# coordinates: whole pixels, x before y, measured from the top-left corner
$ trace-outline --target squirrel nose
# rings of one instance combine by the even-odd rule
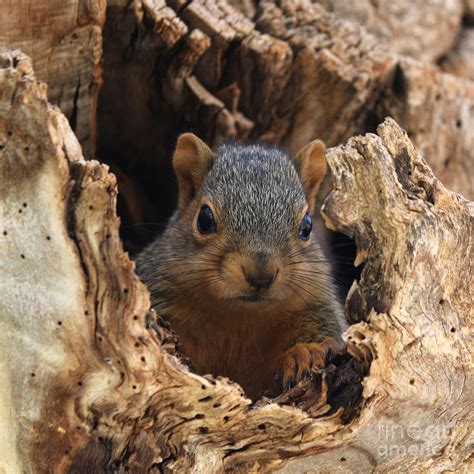
[[[275,279],[276,273],[274,274],[245,274],[245,277],[248,283],[253,287],[258,290],[266,289],[271,286]]]

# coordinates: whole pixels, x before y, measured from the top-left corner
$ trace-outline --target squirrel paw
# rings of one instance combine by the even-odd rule
[[[327,364],[328,354],[337,348],[337,343],[332,339],[328,339],[321,343],[297,343],[291,349],[284,353],[279,363],[279,369],[275,373],[275,379],[282,383],[284,391],[296,385],[299,381],[304,380],[309,376],[312,367],[324,368]]]

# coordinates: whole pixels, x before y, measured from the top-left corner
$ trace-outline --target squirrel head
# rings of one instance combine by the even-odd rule
[[[314,269],[315,255],[320,255],[318,244],[312,232],[312,216],[316,194],[326,171],[325,148],[321,141],[315,140],[302,149],[295,157],[291,158],[278,148],[261,145],[222,144],[214,151],[193,134],[184,134],[179,138],[173,160],[179,186],[178,210],[173,223],[173,238],[180,243],[179,247],[189,249],[190,255],[185,255],[188,266],[181,278],[180,288],[197,296],[205,294],[208,299],[225,301],[233,307],[277,304],[282,299],[305,298],[305,290],[311,294],[311,284],[319,278]]]

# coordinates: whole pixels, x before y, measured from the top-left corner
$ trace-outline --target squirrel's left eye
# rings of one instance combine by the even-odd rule
[[[305,214],[302,221],[300,226],[299,235],[302,240],[308,240],[312,229],[312,218],[307,214]]]
[[[201,209],[197,221],[197,225],[198,229],[201,234],[207,234],[212,233],[216,231],[216,225],[215,221],[214,216],[211,210],[208,206],[204,205]]]

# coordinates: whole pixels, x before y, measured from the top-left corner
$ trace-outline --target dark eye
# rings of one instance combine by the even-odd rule
[[[312,218],[307,214],[305,214],[302,221],[300,226],[299,235],[302,240],[308,240],[312,229]]]
[[[201,209],[199,213],[197,221],[197,225],[199,232],[203,234],[207,234],[212,233],[216,231],[216,225],[215,220],[213,214],[211,210],[208,206],[204,205]]]

